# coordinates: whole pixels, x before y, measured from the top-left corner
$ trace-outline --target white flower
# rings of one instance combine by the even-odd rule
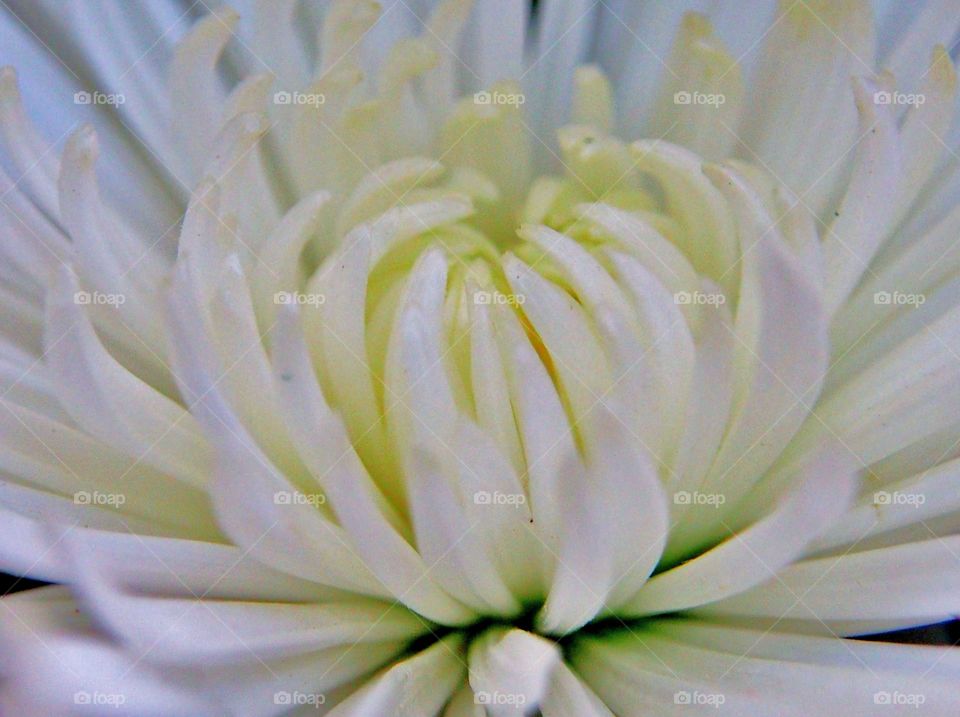
[[[201,3],[20,0],[7,9],[1,43],[27,74],[25,111],[13,69],[0,76],[2,159],[0,569],[57,584],[0,600],[0,669],[4,715],[543,715],[547,717],[674,714],[799,715],[958,714],[960,651],[840,638],[944,621],[960,611],[960,184],[954,67],[946,49],[960,28],[955,3],[930,0],[914,13],[887,2],[876,21],[866,0],[715,3],[709,19],[680,2],[541,2],[529,26],[526,2],[332,2],[324,13],[310,2],[247,0],[243,14]]]

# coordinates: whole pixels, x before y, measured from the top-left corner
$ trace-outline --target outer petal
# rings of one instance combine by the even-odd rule
[[[960,613],[960,561],[957,556],[960,549],[960,536],[951,536],[886,548],[803,561],[781,571],[777,580],[703,609],[705,614],[762,618],[813,620],[830,623],[861,620],[886,623],[886,630],[940,622]]]
[[[736,714],[801,716],[814,711],[840,710],[843,714],[872,717],[887,709],[892,714],[914,714],[921,699],[924,709],[937,716],[951,714],[956,706],[957,659],[951,649],[907,646],[882,646],[831,639],[784,636],[774,632],[722,630],[708,627],[701,640],[696,620],[686,623],[655,622],[646,630],[584,641],[573,649],[572,661],[576,669],[614,712],[625,717],[648,714],[683,715],[698,707],[718,709]]]
[[[858,482],[843,460],[833,454],[813,463],[806,469],[799,485],[766,517],[718,546],[679,566],[659,574],[647,582],[623,612],[632,616],[675,611],[714,601],[769,580],[799,556],[810,541],[832,525],[846,510],[852,501]]]

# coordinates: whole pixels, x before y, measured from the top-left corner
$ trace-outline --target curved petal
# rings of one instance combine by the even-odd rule
[[[455,635],[443,639],[424,651],[406,660],[400,662],[370,679],[367,684],[329,713],[331,717],[364,717],[375,714],[392,715],[399,717],[417,717],[434,714],[444,705],[463,678],[464,668],[462,639]]]
[[[960,612],[960,559],[960,536],[951,536],[914,543],[799,562],[782,570],[775,581],[704,608],[704,614],[763,618],[814,620],[827,623],[857,620],[887,621],[887,630],[941,622]]]
[[[812,540],[836,522],[851,504],[858,484],[856,477],[837,456],[828,454],[807,468],[799,483],[769,515],[716,547],[677,567],[661,573],[649,580],[621,612],[633,616],[677,611],[715,601],[775,578],[780,570],[794,561]]]
[[[469,680],[477,702],[486,705],[488,713],[495,717],[510,717],[529,713],[537,708],[549,688],[551,674],[561,661],[560,649],[556,644],[537,635],[520,629],[490,629],[471,643],[469,654]]]

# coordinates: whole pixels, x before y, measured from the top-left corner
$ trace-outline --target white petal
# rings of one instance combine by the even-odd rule
[[[383,596],[387,594],[349,545],[344,531],[321,513],[325,509],[324,500],[305,501],[302,495],[323,496],[312,481],[294,483],[277,468],[256,442],[224,398],[222,390],[200,355],[190,362],[182,352],[187,345],[199,346],[182,303],[183,297],[173,295],[171,307],[178,320],[171,321],[171,331],[177,352],[175,364],[198,398],[193,405],[193,411],[216,451],[215,467],[211,485],[211,495],[219,522],[232,539],[269,564],[309,580],[357,589],[368,594]],[[267,366],[267,375],[261,385],[272,387],[273,382]]]
[[[905,175],[892,225],[896,225],[904,217],[927,183],[934,177],[938,162],[948,147],[946,140],[954,118],[957,94],[957,75],[952,61],[944,46],[937,46],[933,52],[920,94],[924,98],[922,104],[911,106],[906,115],[901,131],[903,170]]]
[[[196,422],[183,408],[132,374],[109,353],[96,334],[83,304],[76,302],[81,288],[72,272],[62,271],[47,301],[46,360],[51,380],[55,382],[58,398],[77,423],[106,443],[122,450],[136,460],[166,472],[196,487],[205,485],[209,454]]]
[[[428,566],[397,529],[400,521],[372,481],[349,442],[342,422],[335,417],[324,400],[310,365],[302,332],[298,327],[295,307],[289,306],[280,311],[274,360],[275,379],[293,438],[317,481],[323,486],[352,546],[396,599],[431,619],[449,624],[469,621],[473,614],[442,590],[429,573]]]
[[[883,620],[888,621],[890,629],[935,623],[948,619],[960,610],[960,562],[957,557],[960,550],[960,537],[951,536],[915,543],[805,561],[781,570],[776,580],[703,609],[704,614],[810,620],[821,622]]]
[[[855,643],[849,649],[861,659],[838,659],[837,639],[828,641],[821,650],[811,647],[808,659],[795,659],[789,636],[781,646],[779,634],[757,632],[740,640],[741,650],[714,638],[704,647],[696,646],[696,623],[674,637],[671,623],[655,623],[641,632],[627,632],[602,640],[592,639],[574,648],[573,665],[609,707],[625,717],[647,714],[683,715],[698,707],[747,714],[802,716],[809,713],[811,708],[838,710],[841,714],[874,717],[883,710],[881,694],[924,695],[924,708],[936,715],[947,715],[956,707],[955,665],[926,676],[922,666],[906,663],[884,670],[870,654],[869,647],[861,651]],[[928,665],[941,656],[950,659],[948,648],[897,646],[908,660],[908,654],[931,649]],[[751,654],[750,641],[758,646],[758,656]],[[917,709],[912,705],[893,712]]]
[[[960,656],[948,647],[940,648],[927,645],[896,644],[878,641],[840,640],[833,636],[826,637],[785,633],[696,620],[679,619],[653,622],[658,633],[673,639],[735,655],[747,655],[762,658],[872,671],[914,673],[912,677],[943,679],[960,668]]]
[[[853,172],[845,194],[828,229],[823,248],[826,274],[825,302],[828,313],[832,315],[847,297],[867,270],[872,259],[893,226],[897,210],[897,199],[902,190],[902,148],[891,106],[878,106],[874,99],[878,86],[866,80],[858,80],[853,85],[860,118],[859,128],[861,139],[857,146]]]
[[[960,378],[957,374],[957,357],[960,353],[960,308],[954,308],[885,354],[869,366],[822,398],[816,409],[816,416],[808,420],[791,444],[790,454],[800,455],[813,449],[814,444],[826,435],[836,438],[866,466],[890,455],[955,423]]]
[[[508,457],[517,471],[523,470],[522,449],[511,405],[505,365],[497,347],[492,312],[488,305],[473,300],[468,306],[470,313],[470,365],[476,420],[485,432],[495,440],[504,456]],[[468,293],[476,296],[477,288],[468,284]]]
[[[251,281],[251,292],[260,327],[265,332],[272,327],[279,299],[277,293],[281,291],[298,291],[300,284],[300,273],[299,260],[304,249],[314,237],[325,215],[324,209],[331,198],[329,192],[320,191],[306,196],[285,214],[265,243],[253,270]]]
[[[187,599],[133,595],[118,589],[107,576],[94,570],[81,556],[83,541],[71,538],[77,549],[73,556],[80,571],[79,594],[91,615],[136,654],[148,654],[150,661],[183,667],[194,665],[203,667],[280,659],[317,652],[330,647],[409,640],[428,630],[428,624],[394,603],[386,603],[345,595],[345,601],[310,604],[223,601],[200,596]]]
[[[531,604],[542,598],[546,591],[544,573],[549,571],[553,559],[530,525],[535,522],[529,498],[517,473],[493,443],[489,436],[468,420],[461,420],[450,446],[458,457],[457,468],[460,489],[465,505],[465,515],[474,532],[486,542],[489,558],[495,562],[501,575],[516,596],[525,604]]]
[[[597,415],[596,444],[587,446],[587,468],[582,474],[573,463],[564,475],[569,484],[561,488],[562,504],[566,504],[566,517],[554,581],[547,602],[538,618],[540,628],[544,631],[563,634],[578,628],[597,614],[605,603],[612,611],[642,586],[658,562],[666,539],[668,509],[657,473],[632,436],[612,414],[601,410]]]
[[[408,462],[408,476],[411,510],[419,551],[430,567],[430,571],[441,585],[467,605],[474,607],[478,612],[511,615],[518,614],[522,608],[505,584],[481,535],[474,531],[464,505],[465,501],[475,499],[475,494],[463,495],[450,477],[444,474],[440,464],[443,458],[432,455],[425,446],[419,450],[415,449]]]
[[[636,258],[666,286],[674,293],[685,291],[692,292],[699,287],[699,278],[685,256],[675,245],[660,234],[645,220],[633,213],[621,210],[607,204],[597,203],[579,207],[583,219],[595,224],[609,234],[620,250],[627,252]],[[689,320],[695,307],[683,306]]]
[[[385,369],[386,391],[384,398],[387,425],[394,452],[405,462],[415,445],[422,443],[434,446],[439,455],[455,460],[447,447],[446,436],[454,425],[458,413],[443,359],[447,343],[442,315],[447,277],[447,259],[440,249],[430,249],[419,258],[411,271],[407,281],[391,334]]]
[[[518,629],[495,628],[487,631],[471,644],[469,654],[469,681],[478,702],[487,704],[488,713],[495,717],[519,717],[535,710],[547,692],[552,672],[561,661],[561,652],[556,644],[537,635]]]
[[[922,323],[913,327],[913,333],[932,322],[937,316],[927,315],[934,293],[946,287],[960,275],[960,251],[956,244],[956,236],[960,228],[960,207],[946,215],[931,229],[913,237],[908,244],[880,260],[835,317],[831,330],[831,335],[836,362],[828,379],[832,386],[841,385],[871,362],[909,337],[911,333],[893,327],[904,324],[913,324],[918,314],[923,315]],[[948,301],[937,314],[953,308],[953,303]]]
[[[769,580],[798,557],[810,542],[837,521],[852,503],[858,483],[856,475],[838,456],[828,454],[805,469],[798,485],[764,518],[717,546],[680,566],[659,574],[647,582],[623,611],[630,616],[676,611],[721,599]]]
[[[170,68],[169,90],[175,126],[194,176],[198,176],[208,157],[212,143],[220,128],[220,120],[227,92],[215,68],[226,45],[233,36],[239,17],[231,8],[221,8],[209,14],[193,26],[182,42],[177,45]]]
[[[50,217],[58,217],[56,183],[59,172],[59,161],[27,118],[19,90],[15,70],[5,66],[0,72],[0,127],[3,133],[5,149],[9,153],[16,168],[17,182],[25,184],[25,190],[34,202]]]
[[[536,46],[533,55],[534,60],[523,73],[530,76],[528,86],[531,90],[530,122],[536,134],[544,139],[552,137],[555,129],[566,122],[573,90],[573,76],[575,67],[585,60],[589,51],[590,40],[595,24],[598,6],[586,0],[567,2],[548,0],[539,9]],[[539,153],[544,154],[541,145],[536,148]]]
[[[771,222],[755,194],[732,171],[710,169],[706,171],[728,197],[736,211],[743,250],[742,284],[735,323],[734,368],[736,372],[731,418],[719,452],[701,491],[705,493],[722,492],[732,507],[784,449],[808,411],[819,390],[827,362],[826,324],[819,296],[803,267],[777,234],[769,230]],[[713,505],[701,504],[692,509],[691,529],[704,534],[716,523],[718,512]]]
[[[330,717],[366,717],[370,715],[393,715],[397,717],[419,717],[436,714],[446,702],[463,678],[464,670],[462,638],[452,636],[442,640],[415,656],[398,663],[370,679],[364,687],[330,712]]]
[[[523,297],[523,310],[549,354],[558,378],[558,389],[569,408],[572,423],[580,430],[590,430],[589,424],[579,425],[579,419],[587,416],[611,384],[610,371],[595,331],[591,325],[588,312],[570,294],[555,283],[545,278],[530,265],[509,254],[503,259],[504,269],[514,294]]]
[[[565,663],[559,663],[554,669],[546,695],[541,702],[541,710],[544,717],[613,717],[613,715],[590,688],[585,685],[576,674]]]
[[[802,3],[779,0],[775,19],[763,40],[763,51],[757,62],[757,74],[747,106],[764,109],[746,114],[743,128],[737,132],[742,139],[743,158],[763,166],[797,195],[818,215],[822,214],[847,178],[847,157],[859,135],[850,83],[850,77],[874,74],[875,41],[869,3],[865,0],[837,3],[826,0],[806,0]]]
[[[683,234],[675,241],[696,270],[728,289],[735,289],[738,249],[734,219],[722,195],[702,173],[703,166],[700,158],[687,150],[663,141],[637,141],[631,147],[638,169],[647,172],[657,180],[663,191],[667,211],[680,225]]]
[[[468,85],[476,89],[487,88],[500,80],[515,80],[523,75],[529,8],[523,0],[490,0],[486,2],[474,2],[468,24],[464,32],[464,49],[462,53],[463,62],[477,75],[468,79]]]
[[[908,478],[884,484],[876,491],[871,487],[854,508],[849,511],[836,526],[814,543],[811,548],[817,551],[833,549],[845,545],[866,546],[871,538],[908,526],[923,524],[920,529],[926,538],[930,536],[930,530],[925,523],[960,511],[960,459],[955,459]]]
[[[349,544],[346,533],[309,504],[288,502],[302,493],[280,475],[253,443],[236,422],[228,423],[229,418],[221,415],[212,419],[207,429],[218,452],[210,491],[220,524],[236,543],[249,549],[252,556],[273,567],[303,578],[380,597],[389,595]],[[217,428],[211,424],[223,422]],[[212,402],[212,395],[204,400]]]
[[[667,63],[670,69],[663,72],[656,109],[651,118],[648,134],[687,147],[706,159],[715,160],[729,155],[737,140],[736,131],[742,109],[744,90],[740,67],[735,58],[728,53],[724,45],[713,33],[713,29],[708,18],[689,12],[684,17]],[[694,99],[695,94],[708,101],[683,101]]]
[[[4,276],[4,284],[20,287],[26,296],[45,285],[50,273],[69,258],[70,246],[68,238],[14,182],[0,166],[0,189],[5,199],[0,209],[0,222],[6,238],[0,250],[7,268],[11,276]]]
[[[732,360],[735,342],[730,311],[724,304],[716,308],[717,314],[716,320],[704,320],[702,332],[694,346],[695,362],[686,412],[683,422],[683,433],[678,446],[677,455],[668,484],[674,494],[682,490],[692,491],[705,478],[722,440],[729,415],[733,394]],[[703,293],[719,295],[719,287],[704,284]],[[674,516],[683,511],[684,507],[674,505]]]
[[[118,517],[128,517],[139,525],[152,524],[152,532],[191,538],[212,539],[221,536],[211,521],[211,512],[204,492],[167,476],[146,464],[138,464],[136,460],[85,434],[71,424],[16,404],[8,398],[0,403],[0,464],[7,476],[5,480],[64,499],[60,507],[77,522],[87,506],[107,508]]]
[[[890,55],[882,60],[883,66],[892,72],[905,92],[914,92],[919,89],[926,75],[926,63],[932,48],[938,45],[952,47],[960,26],[953,4],[948,0],[930,0],[917,8],[911,8],[909,26],[905,28],[899,28],[900,36]]]
[[[51,521],[40,517],[33,519],[0,507],[3,518],[0,533],[0,564],[5,572],[56,582],[68,582],[74,578],[74,570],[53,547],[67,535],[75,531],[80,532],[95,562],[125,586],[141,590],[154,590],[167,594],[206,594],[211,597],[301,601],[323,599],[327,591],[319,586],[291,577],[246,559],[242,549],[224,544],[92,529],[70,522],[51,525]]]
[[[619,400],[635,403],[634,412],[639,414],[639,438],[664,472],[669,472],[673,463],[683,425],[684,409],[688,404],[695,357],[693,338],[675,294],[671,294],[654,275],[629,256],[611,252],[609,256],[615,276],[632,301],[632,307],[611,325],[635,323],[639,330],[639,340],[631,345],[629,324],[617,329],[605,328],[608,342],[619,346],[614,355],[614,381],[608,403]],[[614,316],[613,305],[595,308],[598,324],[603,325],[602,316]]]
[[[84,126],[71,136],[64,150],[59,180],[59,217],[70,234],[74,247],[74,260],[78,273],[87,285],[101,292],[124,298],[117,303],[116,312],[136,338],[128,341],[146,356],[145,365],[157,362],[157,356],[164,356],[165,349],[157,298],[162,275],[168,268],[168,261],[122,223],[113,212],[102,204],[94,168],[100,152],[96,134],[90,126]]]
[[[559,471],[567,457],[575,454],[576,449],[569,423],[556,390],[547,371],[525,333],[514,311],[510,307],[496,306],[494,323],[499,350],[505,366],[512,402],[524,447],[525,472],[521,479],[527,481],[534,521],[534,531],[545,545],[556,551],[563,530],[559,497]]]

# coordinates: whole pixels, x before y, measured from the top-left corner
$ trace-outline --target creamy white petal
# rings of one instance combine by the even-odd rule
[[[836,3],[825,0],[806,0],[802,3],[779,0],[774,21],[764,38],[762,55],[758,58],[757,75],[748,99],[749,106],[763,108],[762,112],[747,112],[738,134],[742,139],[740,154],[745,160],[762,165],[779,181],[784,183],[819,215],[823,213],[843,184],[849,157],[859,135],[850,82],[851,76],[871,75],[874,69],[875,43],[869,5],[866,0]]]
[[[172,114],[175,119],[175,127],[184,146],[192,174],[197,177],[208,158],[211,145],[220,128],[221,109],[226,101],[226,89],[215,70],[226,45],[231,38],[239,18],[236,12],[228,8],[219,8],[194,25],[185,38],[176,48],[169,72],[169,86]]]
[[[604,410],[596,414],[596,445],[588,455],[585,469],[571,462],[562,477],[568,484],[561,486],[561,504],[565,509],[564,531],[557,557],[557,568],[547,601],[538,618],[538,627],[548,633],[564,634],[582,626],[605,606],[614,611],[643,585],[659,560],[666,539],[668,510],[657,474],[649,459],[616,417]]]
[[[956,535],[892,547],[800,562],[781,571],[775,581],[703,609],[704,615],[736,615],[811,620],[827,622],[849,620],[885,620],[891,629],[934,623],[948,619],[958,612],[957,597],[960,584],[960,562],[957,558],[960,543]]]
[[[64,499],[67,514],[79,517],[85,505],[105,508],[135,520],[146,518],[156,526],[154,532],[186,537],[209,538],[220,534],[209,522],[211,515],[205,494],[195,487],[180,482],[85,434],[73,425],[4,399],[0,404],[0,462],[10,482]]]
[[[677,219],[683,233],[677,243],[695,269],[729,290],[736,285],[739,253],[734,219],[720,192],[702,173],[702,162],[698,156],[682,148],[666,142],[645,140],[634,143],[631,147],[639,169],[649,172],[661,185],[669,211]]]
[[[96,334],[84,305],[76,299],[81,295],[79,283],[71,272],[61,271],[56,285],[47,302],[46,343],[45,360],[60,400],[76,422],[104,442],[121,449],[137,461],[166,472],[198,488],[205,485],[209,453],[195,420],[179,405],[130,373],[111,356]]]
[[[857,476],[835,455],[826,455],[806,468],[800,481],[770,514],[717,546],[681,565],[661,573],[650,579],[624,609],[624,613],[633,616],[675,611],[718,600],[769,580],[799,557],[812,539],[817,537],[841,517],[853,501],[858,484]]]
[[[931,49],[937,45],[952,47],[960,26],[952,5],[948,0],[929,0],[913,14],[908,26],[905,30],[901,29],[900,37],[889,56],[882,59],[882,64],[895,75],[906,92],[917,91],[926,77],[926,64]]]
[[[492,0],[488,2],[473,2],[470,18],[465,34],[462,60],[469,69],[466,73],[468,85],[473,86],[477,89],[486,88],[498,81],[519,78],[525,71],[524,67],[529,13],[526,3],[521,0]]]
[[[206,593],[210,597],[295,600],[321,599],[326,596],[323,588],[245,559],[243,549],[218,543],[152,536],[114,530],[89,529],[84,525],[65,521],[54,525],[49,519],[27,517],[3,508],[3,527],[0,537],[0,559],[6,572],[54,582],[68,582],[74,579],[74,571],[56,548],[57,543],[74,531],[81,532],[95,562],[126,586],[172,594]]]
[[[735,381],[731,416],[723,442],[707,477],[699,489],[706,494],[723,493],[731,507],[743,496],[789,442],[816,396],[826,368],[827,349],[826,322],[818,293],[797,257],[787,250],[778,234],[770,231],[770,220],[755,194],[732,171],[709,169],[710,176],[734,205],[743,249],[742,280],[734,329],[734,361]],[[692,509],[687,520],[693,528],[692,535],[709,533],[709,526],[717,524],[718,512],[714,505],[700,504]]]
[[[523,74],[530,77],[529,87],[535,88],[532,94],[531,126],[542,142],[550,143],[555,128],[564,124],[572,95],[574,68],[585,60],[589,51],[590,40],[599,6],[586,0],[575,0],[571,2],[560,2],[556,0],[548,0],[540,7],[533,58]],[[536,146],[537,153],[543,155],[543,146]]]
[[[185,667],[191,665],[206,667],[280,659],[317,652],[327,648],[412,639],[430,628],[428,624],[396,604],[360,599],[309,604],[247,602],[204,599],[203,595],[186,599],[135,595],[117,589],[108,576],[96,572],[80,558],[79,596],[92,616],[135,654],[148,654],[151,662]],[[83,541],[76,541],[77,550],[83,550]],[[145,623],[143,615],[150,614],[150,620]]]
[[[828,228],[823,247],[826,277],[824,302],[831,316],[853,289],[862,275],[868,271],[870,262],[897,219],[897,200],[902,192],[902,140],[898,137],[891,107],[877,104],[875,98],[880,86],[866,80],[854,82],[854,92],[860,117],[859,136],[854,161],[853,173],[847,190]]]
[[[475,608],[479,613],[490,612],[503,615],[514,615],[520,613],[521,607],[504,582],[482,537],[473,531],[474,525],[467,517],[464,501],[476,499],[474,495],[460,495],[441,469],[443,458],[433,455],[425,447],[415,449],[408,463],[411,511],[419,550],[439,583],[464,603]]]
[[[789,452],[794,457],[812,450],[814,442],[829,436],[837,439],[866,466],[956,423],[956,403],[960,380],[956,370],[960,336],[960,310],[954,308],[894,348],[823,398],[794,440]]]
[[[870,654],[869,646],[857,653],[856,644],[851,650],[860,660],[823,654],[823,661],[792,659],[790,637],[780,646],[777,635],[744,636],[741,651],[714,639],[703,648],[695,646],[695,632],[684,631],[675,640],[669,623],[656,623],[652,629],[633,634],[626,631],[610,640],[591,640],[575,651],[573,661],[577,669],[611,708],[624,715],[641,715],[653,710],[657,714],[688,714],[694,705],[746,714],[804,715],[812,708],[841,709],[844,714],[871,716],[879,712],[883,692],[889,697],[894,693],[925,696],[924,708],[938,715],[948,715],[956,697],[949,676],[956,668],[947,667],[934,676],[915,664],[883,669]],[[949,659],[944,649],[900,646],[904,653],[930,649]],[[751,653],[750,641],[757,647],[758,656]],[[917,708],[901,706],[900,712]]]
[[[496,717],[508,717],[528,714],[537,708],[549,688],[551,674],[561,661],[561,652],[556,644],[540,636],[518,629],[500,629],[494,628],[481,635],[469,647],[469,681],[478,702],[486,704],[488,713]]]
[[[554,669],[546,695],[541,701],[541,711],[544,717],[612,717],[612,713],[602,702],[590,688],[586,686],[578,676],[565,663],[559,663]]]
[[[956,459],[904,479],[868,487],[865,494],[834,528],[813,543],[810,548],[815,551],[834,550],[840,546],[849,545],[860,548],[868,545],[871,538],[908,526],[924,524],[920,532],[929,537],[932,531],[925,524],[938,518],[960,512],[960,460]]]
[[[715,35],[709,19],[696,13],[689,13],[684,16],[667,63],[671,71],[662,73],[661,84],[648,131],[654,137],[665,139],[693,150],[706,159],[715,160],[730,154],[738,140],[736,133],[743,104],[744,88],[740,65]]]
[[[428,566],[397,529],[399,521],[369,477],[349,443],[343,425],[330,411],[313,377],[303,338],[296,325],[296,312],[289,309],[281,312],[278,337],[284,339],[277,344],[285,349],[274,354],[278,391],[286,398],[292,436],[301,448],[305,460],[319,483],[323,487],[352,546],[395,598],[431,619],[456,623],[468,620],[473,613],[444,592],[430,575]]]
[[[330,713],[332,717],[363,717],[374,714],[390,714],[399,717],[418,717],[436,713],[446,702],[463,677],[465,665],[462,655],[463,651],[462,640],[456,636],[442,639],[426,650],[395,665],[373,677],[368,683]]]

